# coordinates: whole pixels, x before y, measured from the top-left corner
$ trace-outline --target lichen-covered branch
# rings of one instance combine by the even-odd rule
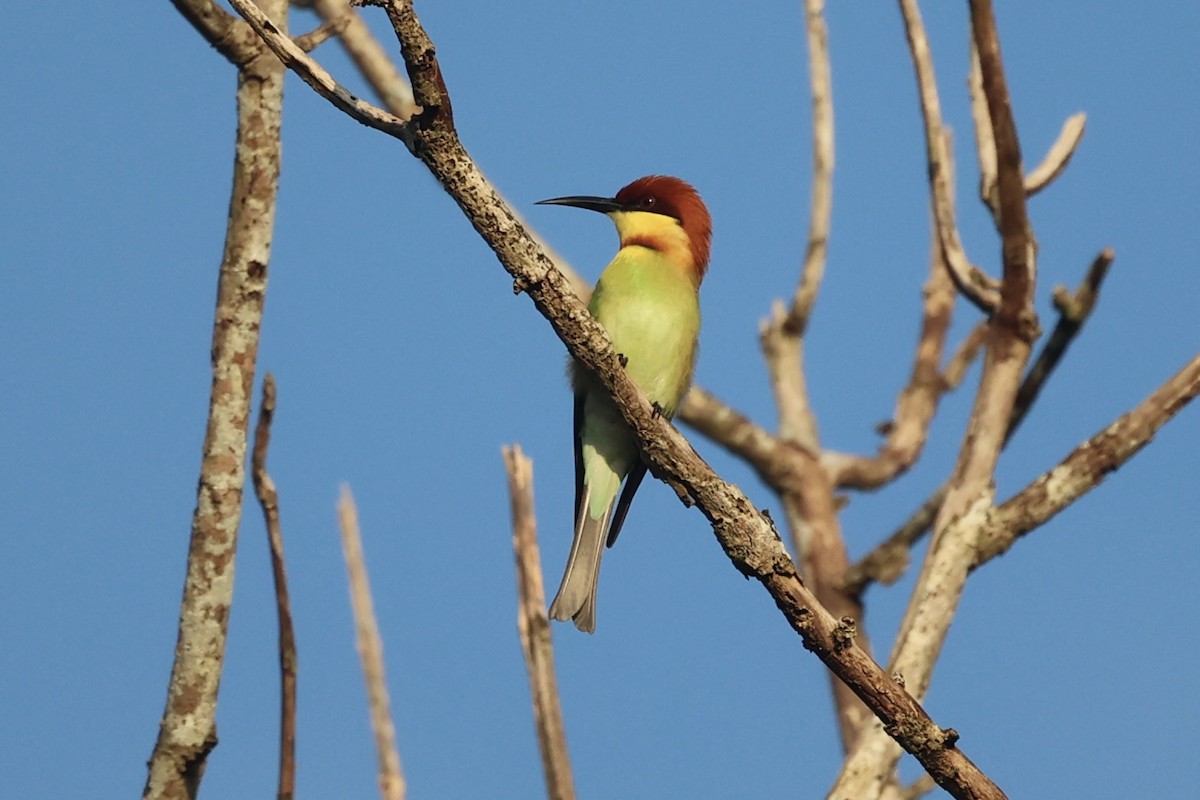
[[[196,797],[208,754],[217,743],[215,716],[233,588],[234,564],[244,488],[249,419],[275,213],[280,163],[280,131],[284,69],[265,48],[239,45],[218,50],[238,56],[237,133],[230,210],[218,282],[211,351],[212,383],[196,505],[193,517],[175,654],[160,731],[150,759],[143,797],[167,800]],[[227,24],[208,3],[176,3],[203,35],[212,36],[215,25],[226,41],[243,41],[248,29],[241,23]],[[285,0],[263,0],[269,12],[282,17],[288,8]]]

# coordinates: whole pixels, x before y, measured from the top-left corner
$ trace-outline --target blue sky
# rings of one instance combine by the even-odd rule
[[[166,691],[207,400],[211,316],[232,166],[234,71],[164,2],[125,12],[104,6],[14,5],[5,52],[7,124],[0,126],[0,232],[5,240],[0,315],[5,556],[0,559],[0,783],[7,797],[130,797],[140,791]],[[333,508],[342,481],[356,492],[385,645],[401,753],[413,798],[539,797],[542,783],[518,641],[502,444],[518,440],[534,460],[543,561],[552,591],[569,547],[571,515],[570,405],[562,347],[443,192],[399,143],[353,122],[289,78],[284,125],[284,171],[260,362],[280,384],[271,467],[281,498],[299,647],[299,794],[303,798],[375,796],[374,760]],[[716,222],[697,381],[769,427],[774,413],[756,340],[757,321],[794,286],[807,223],[809,132],[806,61],[798,3],[543,3],[418,5],[436,44],[466,146],[511,201],[579,269],[593,279],[616,248],[610,224],[593,214],[531,205],[544,196],[608,193],[650,171],[681,175],[701,189]],[[972,578],[926,705],[936,720],[961,732],[961,747],[1013,797],[1182,797],[1200,787],[1194,750],[1200,623],[1197,463],[1200,412],[1191,407],[1101,488]],[[1068,114],[1088,112],[1088,135],[1064,178],[1030,204],[1041,247],[1038,310],[1051,326],[1050,287],[1076,283],[1102,246],[1118,253],[1098,310],[1001,463],[998,492],[1007,497],[1152,391],[1197,351],[1197,268],[1200,9],[1188,4],[1001,3],[1003,47],[1027,164],[1038,162]],[[823,797],[840,763],[825,675],[757,586],[731,570],[700,515],[648,481],[604,570],[595,637],[555,627],[559,677],[578,791],[582,797]],[[837,166],[829,269],[808,340],[809,379],[825,445],[868,452],[908,372],[929,245],[923,151],[913,78],[895,6],[835,3],[829,12],[837,128]],[[261,514],[246,505],[216,748],[203,785],[205,798],[260,798],[273,793],[276,745],[275,620]],[[925,3],[947,120],[956,130],[962,234],[971,258],[996,272],[999,245],[978,202],[965,94],[966,4]],[[852,553],[863,554],[939,482],[954,459],[977,370],[943,408],[923,463],[884,493],[854,497],[842,520]],[[870,592],[866,625],[878,648],[890,642],[912,583]],[[774,504],[748,470],[698,438],[700,452],[763,506]],[[361,89],[334,44],[316,54],[342,80]],[[382,11],[367,11],[375,30],[392,46]],[[960,337],[977,318],[963,307],[953,330]]]

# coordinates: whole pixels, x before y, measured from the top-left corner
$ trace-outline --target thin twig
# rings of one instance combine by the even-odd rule
[[[262,46],[243,37],[251,31],[243,24],[230,24],[211,3],[180,1],[175,5],[210,43],[218,35],[217,48],[238,66],[236,146],[229,214],[219,276],[212,338],[210,399],[172,670],[158,736],[149,763],[143,798],[158,800],[195,798],[210,752],[217,744],[215,716],[225,651],[244,484],[250,410],[273,234],[280,163],[280,128],[284,69],[275,59],[256,58]],[[286,14],[286,0],[263,3],[276,14]]]
[[[416,104],[410,87],[387,52],[375,37],[356,10],[350,7],[347,0],[313,0],[313,8],[326,22],[343,21],[344,27],[339,36],[342,45],[368,84],[385,107],[400,119],[407,120],[422,109]],[[526,226],[530,234],[543,248],[559,269],[573,284],[578,295],[585,301],[590,297],[591,285],[533,229]]]
[[[946,391],[950,391],[958,387],[964,379],[969,368],[975,361],[986,342],[988,331],[987,321],[982,321],[976,325],[960,344],[942,371],[942,380],[946,387]]]
[[[970,45],[970,67],[968,77],[968,86],[975,139],[976,151],[980,174],[979,185],[979,197],[991,212],[994,220],[998,220],[997,169],[995,144],[987,102],[983,89],[977,48],[972,37]]]
[[[294,38],[296,45],[306,52],[311,52],[330,38],[341,35],[352,19],[348,14],[337,18],[326,21],[313,30],[306,34]]]
[[[812,102],[812,167],[811,212],[805,257],[789,316],[788,327],[798,335],[802,335],[809,321],[826,265],[831,218],[834,159],[834,114],[827,28],[824,17],[824,0],[805,0],[805,16],[809,61]]]
[[[575,794],[556,678],[551,630],[547,614],[536,527],[533,493],[533,465],[518,445],[502,448],[508,480],[512,513],[513,543],[517,577],[518,605],[518,631],[527,667],[547,795],[552,800],[573,800]]]
[[[970,262],[960,239],[955,216],[955,209],[946,167],[947,157],[937,84],[927,37],[916,0],[900,0],[900,6],[905,25],[906,35],[916,75],[925,136],[931,201],[939,241],[943,250],[945,261],[957,288],[969,300],[988,315],[999,306],[999,293],[996,281]]]
[[[1057,138],[1040,164],[1026,175],[1024,182],[1025,191],[1028,196],[1032,196],[1047,187],[1065,170],[1083,138],[1086,127],[1086,113],[1077,113],[1066,120]]]
[[[374,610],[366,567],[362,549],[356,506],[348,486],[343,486],[338,506],[339,526],[348,573],[352,606],[356,629],[356,643],[363,669],[372,727],[376,744],[381,796],[385,800],[403,800],[406,794],[406,786],[401,767],[387,686],[382,643]]]
[[[249,0],[230,0],[231,5],[278,56],[285,66],[294,72],[320,95],[353,119],[363,124],[393,136],[407,143],[411,141],[410,131],[404,120],[385,110],[356,97],[337,81],[278,27],[279,23],[272,20],[273,15],[267,15]]]
[[[264,379],[259,417],[255,432],[252,456],[252,477],[256,495],[262,509],[268,534],[268,539],[276,598],[276,607],[279,630],[278,647],[281,678],[279,771],[277,794],[278,800],[292,800],[295,789],[295,754],[297,687],[297,653],[286,572],[277,488],[267,470],[266,465],[276,401],[276,385],[272,375],[268,372]]]
[[[394,62],[355,9],[351,7],[347,0],[314,0],[312,5],[315,12],[327,23],[344,19],[344,27],[339,34],[339,40],[344,49],[385,108],[401,119],[408,120],[419,110],[413,99],[411,89]]]
[[[1073,294],[1064,287],[1058,285],[1054,290],[1054,303],[1059,315],[1055,328],[1044,344],[1037,358],[1024,379],[1018,393],[1005,436],[1005,444],[1009,441],[1018,429],[1040,394],[1048,378],[1053,372],[1095,307],[1101,286],[1115,255],[1113,248],[1105,248],[1094,260],[1080,285]]]

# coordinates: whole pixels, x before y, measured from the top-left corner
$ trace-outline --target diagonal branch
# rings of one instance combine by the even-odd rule
[[[219,275],[212,337],[210,399],[172,670],[157,740],[149,761],[143,798],[195,798],[210,752],[217,744],[215,716],[232,599],[235,558],[242,507],[251,400],[271,250],[280,164],[280,133],[284,69],[276,59],[255,57],[262,49],[258,44],[221,51],[238,57],[237,132],[229,216]],[[177,7],[207,36],[220,17],[209,3],[177,3]],[[286,15],[285,0],[267,2],[273,14]],[[250,31],[242,24],[224,26],[220,29]]]
[[[411,139],[407,123],[402,119],[357,97],[339,83],[322,67],[280,29],[275,22],[249,0],[231,0],[231,4],[283,63],[319,94],[344,113],[362,124],[393,136],[408,144]]]
[[[995,510],[980,534],[979,548],[972,568],[976,568],[1007,551],[1018,539],[1041,525],[1095,487],[1111,472],[1117,469],[1149,443],[1159,429],[1200,393],[1200,356],[1196,356],[1143,402],[1077,448],[1062,462]]]
[[[1048,378],[1053,372],[1091,314],[1099,297],[1099,290],[1116,255],[1112,248],[1105,248],[1094,260],[1080,285],[1072,294],[1065,287],[1057,286],[1054,290],[1054,305],[1059,314],[1059,319],[1052,333],[1043,346],[1038,357],[1027,374],[1018,392],[1005,435],[1005,444],[1011,439],[1038,398]]]
[[[534,511],[532,462],[517,445],[502,448],[508,479],[512,511],[513,545],[516,564],[518,599],[518,630],[528,672],[547,794],[551,800],[573,800],[575,794],[555,672],[550,623],[547,614]]]
[[[342,47],[385,107],[399,118],[406,120],[419,110],[414,103],[411,90],[392,60],[355,9],[351,8],[348,0],[313,0],[313,9],[327,23],[344,21],[339,37]]]
[[[258,36],[241,20],[229,13],[212,0],[171,0],[176,9],[206,41],[232,64],[245,66],[261,49],[262,43]]]

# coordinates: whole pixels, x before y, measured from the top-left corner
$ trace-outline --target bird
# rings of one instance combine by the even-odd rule
[[[653,404],[657,412],[669,419],[675,414],[691,382],[697,353],[700,324],[699,290],[709,264],[712,225],[710,214],[696,189],[678,177],[649,175],[630,182],[612,197],[570,196],[541,200],[538,204],[570,206],[603,213],[614,223],[619,237],[619,251],[599,277],[587,308],[593,317],[605,328],[630,378]],[[559,590],[548,611],[552,619],[573,622],[579,630],[593,634],[598,580],[604,546],[611,547],[618,537],[633,498],[647,471],[635,436],[600,382],[572,358],[567,367],[574,396],[575,519],[574,537]]]

